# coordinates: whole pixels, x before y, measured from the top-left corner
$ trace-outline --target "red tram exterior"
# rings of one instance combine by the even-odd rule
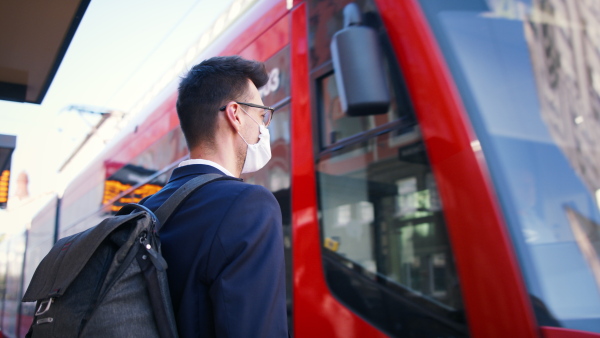
[[[282,207],[285,242],[290,334],[295,337],[600,337],[600,135],[600,29],[600,5],[592,1],[532,0],[356,0],[352,6],[350,0],[259,0],[210,44],[206,42],[195,63],[215,55],[237,55],[265,62],[271,80],[260,92],[265,103],[278,109],[270,126],[273,158],[265,168],[243,179],[270,188]],[[172,170],[187,154],[175,111],[176,79],[143,109],[143,118],[133,131],[122,136],[33,219],[27,232],[0,242],[2,287],[1,328],[8,336],[24,336],[31,321],[34,304],[17,304],[38,263],[56,239],[84,230],[126,203],[136,201],[162,188]],[[372,51],[367,42],[377,44],[378,63],[368,66],[385,70],[381,81],[389,95],[385,112],[363,103],[360,112],[349,113],[349,87],[368,93],[373,74],[347,82],[335,77],[344,61],[360,65]],[[334,34],[359,27],[369,30],[373,40],[349,40],[359,52],[331,51]]]

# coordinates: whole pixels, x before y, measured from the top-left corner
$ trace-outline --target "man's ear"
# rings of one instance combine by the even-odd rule
[[[237,103],[233,102],[229,103],[231,104],[226,105],[226,108],[224,112],[225,118],[228,123],[234,130],[234,131],[239,132],[241,128],[240,112],[241,112],[240,106]]]

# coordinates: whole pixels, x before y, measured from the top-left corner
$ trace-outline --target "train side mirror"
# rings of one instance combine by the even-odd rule
[[[347,116],[360,116],[382,114],[388,111],[390,103],[390,97],[385,74],[381,49],[377,33],[373,28],[362,26],[362,15],[358,6],[354,3],[349,3],[344,9],[344,28],[334,35],[330,46],[338,91],[342,109]]]

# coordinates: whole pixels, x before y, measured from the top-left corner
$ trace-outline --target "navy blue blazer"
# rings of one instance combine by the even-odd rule
[[[230,180],[210,182],[185,201],[160,231],[163,254],[168,264],[168,280],[180,337],[288,337],[287,328],[284,255],[281,213],[278,203],[271,192],[261,186]],[[209,173],[224,174],[215,168],[207,165],[194,164],[176,168],[166,186],[143,203],[154,211],[178,188],[190,179],[199,175]]]

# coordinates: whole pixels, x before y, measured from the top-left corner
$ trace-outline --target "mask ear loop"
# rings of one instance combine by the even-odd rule
[[[248,146],[250,145],[244,138],[241,134],[241,132],[240,134],[238,130],[238,134]]]
[[[248,113],[240,106],[240,109],[245,113],[259,126],[259,130],[260,130],[261,124],[257,122],[253,117],[252,119],[252,116]],[[266,126],[262,125],[262,126],[266,128]]]
[[[261,134],[260,129],[262,125],[255,121],[253,117],[249,114],[240,106],[240,109],[250,117],[253,121],[254,122],[258,125],[259,129],[259,135]],[[238,130],[239,137],[240,136],[249,147],[250,145],[241,134]],[[267,127],[263,126],[262,127],[266,128]],[[255,143],[258,144],[258,143],[259,142]],[[259,140],[260,142],[260,137]]]

